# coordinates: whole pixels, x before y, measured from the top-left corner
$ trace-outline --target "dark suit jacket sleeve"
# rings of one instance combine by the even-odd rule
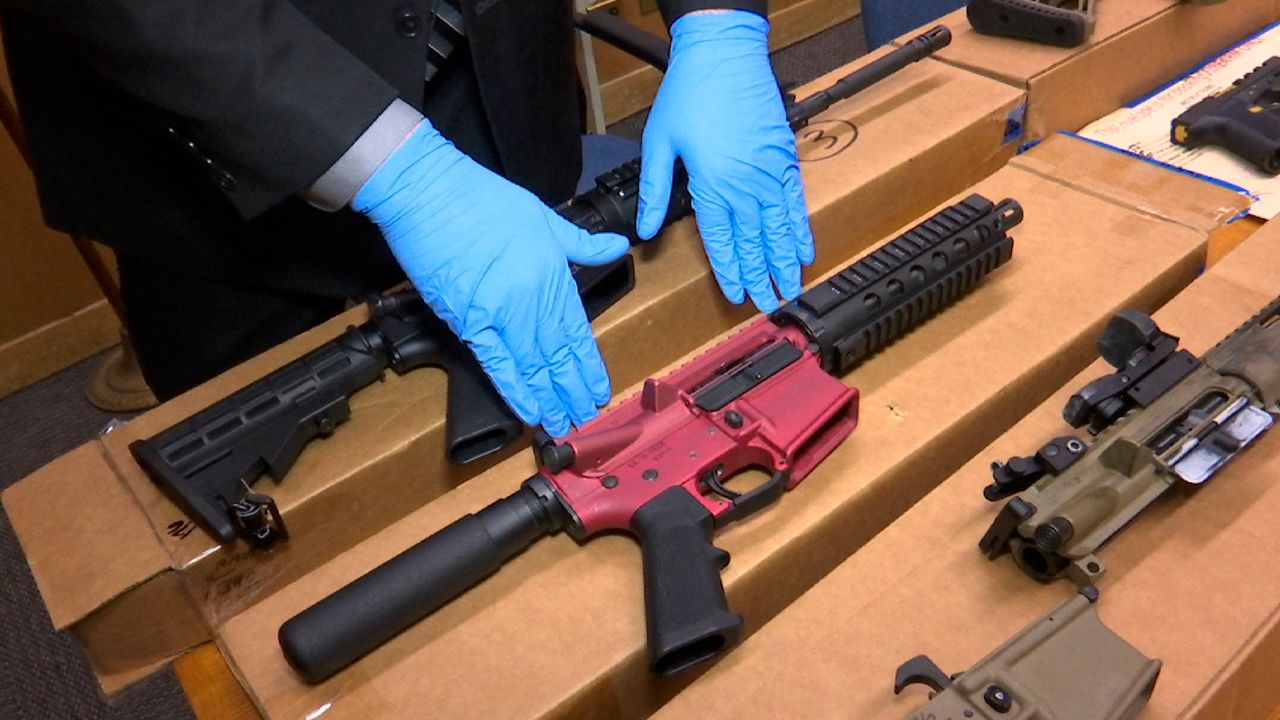
[[[158,110],[160,122],[172,128],[172,134],[208,165],[217,184],[245,217],[251,217],[309,186],[334,163],[397,96],[395,89],[312,23],[286,0],[6,0],[5,12],[22,12],[68,39],[83,56],[86,66],[108,84]]]
[[[726,9],[733,9],[749,11],[767,18],[767,0],[659,0],[660,10],[668,28],[680,17],[687,13],[699,10]]]

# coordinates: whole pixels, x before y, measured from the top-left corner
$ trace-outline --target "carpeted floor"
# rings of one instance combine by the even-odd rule
[[[170,668],[108,698],[101,693],[82,652],[68,634],[54,632],[7,517],[0,513],[0,581],[4,587],[0,603],[0,718],[19,720],[161,719],[174,720],[194,717]],[[83,361],[27,388],[0,399],[0,479],[0,488],[5,488],[46,463],[95,436],[114,417],[90,407],[82,393],[100,356]],[[804,83],[867,52],[859,22],[849,21],[774,55],[776,72],[783,83]],[[610,133],[639,139],[645,116],[644,112],[610,127]]]
[[[154,675],[109,699],[99,689],[84,655],[68,633],[55,633],[7,517],[0,513],[0,582],[5,587],[0,599],[0,717],[19,720],[160,719],[175,720],[194,717],[170,669]],[[5,488],[53,459],[94,437],[114,416],[94,409],[83,397],[91,374],[104,353],[79,363],[55,375],[0,400],[0,488]]]

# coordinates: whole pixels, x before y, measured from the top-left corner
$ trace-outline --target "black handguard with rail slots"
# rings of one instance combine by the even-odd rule
[[[323,681],[436,610],[495,571],[499,565],[539,537],[564,529],[580,541],[588,539],[583,519],[600,508],[575,505],[558,486],[581,460],[606,477],[587,481],[588,485],[618,486],[624,465],[651,469],[642,480],[664,490],[632,511],[629,528],[641,542],[644,559],[646,616],[651,670],[670,675],[722,653],[740,639],[742,619],[728,608],[719,574],[729,557],[711,543],[712,533],[733,520],[765,508],[780,496],[788,473],[775,473],[775,480],[733,499],[734,510],[714,516],[682,484],[663,436],[630,446],[607,459],[582,459],[573,434],[562,444],[546,438],[534,445],[541,470],[513,494],[444,528],[283,623],[278,637],[286,659],[308,683]],[[770,316],[772,332],[790,333],[793,325],[814,342],[806,351],[785,343],[791,356],[818,354],[820,377],[847,372],[878,350],[900,338],[973,289],[982,278],[1012,258],[1013,240],[1006,232],[1023,220],[1021,205],[1010,199],[996,204],[977,194],[946,208],[811,289]],[[643,392],[608,411],[629,420],[597,434],[645,426],[672,427],[683,425],[660,413],[676,413],[687,421],[732,410],[737,399],[750,396],[753,407],[764,408],[758,385],[768,377],[739,363],[715,370],[723,359],[712,352],[684,363],[677,373],[718,378],[722,382],[702,384],[692,404],[674,402],[632,415],[630,411],[645,405]],[[734,385],[728,405],[708,399],[726,385]],[[668,376],[645,385],[677,381]]]
[[[514,493],[456,521],[398,555],[287,622],[278,633],[282,649],[292,666],[307,680],[317,682],[336,673],[497,570],[536,539],[561,529],[568,519],[545,478],[533,476]]]
[[[1005,233],[1023,221],[1022,205],[1007,199],[997,204],[976,193],[944,209],[772,314],[775,323],[799,326],[818,346],[823,368],[836,376],[845,373],[957,298],[962,297],[994,269],[1010,260],[1014,241]],[[846,302],[849,295],[864,294],[865,303]],[[945,278],[945,282],[919,282],[935,278]]]

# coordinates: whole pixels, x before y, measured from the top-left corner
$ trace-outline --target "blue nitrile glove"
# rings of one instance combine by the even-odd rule
[[[801,294],[801,266],[813,262],[814,250],[794,140],[768,56],[768,21],[752,12],[734,10],[691,13],[673,23],[669,66],[648,119],[643,138],[638,234],[648,240],[658,232],[667,211],[675,159],[681,158],[687,170],[695,215],[714,273],[726,298],[735,303],[744,302],[744,288],[760,311],[769,312],[780,306],[769,277],[788,301]]]
[[[616,234],[591,235],[557,215],[529,192],[486,169],[454,147],[425,120],[373,174],[357,194],[351,205],[376,222],[405,272],[431,308],[470,347],[514,412],[530,426],[541,422],[548,433],[558,437],[596,416],[611,394],[608,376],[567,263],[594,265],[613,261],[628,251],[628,240]]]

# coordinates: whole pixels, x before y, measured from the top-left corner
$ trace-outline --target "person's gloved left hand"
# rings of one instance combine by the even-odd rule
[[[797,159],[795,137],[787,122],[784,107],[768,56],[768,21],[752,12],[733,10],[694,12],[681,17],[671,27],[672,42],[669,65],[644,131],[637,233],[645,240],[654,237],[667,213],[675,160],[681,159],[687,171],[696,220],[715,275],[727,299],[741,303],[747,293],[760,310],[768,313],[780,306],[773,284],[786,300],[793,299],[801,293],[801,267],[814,261],[814,247]]]
[[[565,220],[523,188],[490,171],[460,152],[425,120],[373,174],[357,194],[351,205],[377,224],[405,272],[431,308],[470,347],[508,404],[529,425],[541,423],[549,434],[559,437],[596,416],[611,394],[610,382],[568,264],[600,265],[618,259],[629,250],[627,239],[612,233],[592,235]]]

